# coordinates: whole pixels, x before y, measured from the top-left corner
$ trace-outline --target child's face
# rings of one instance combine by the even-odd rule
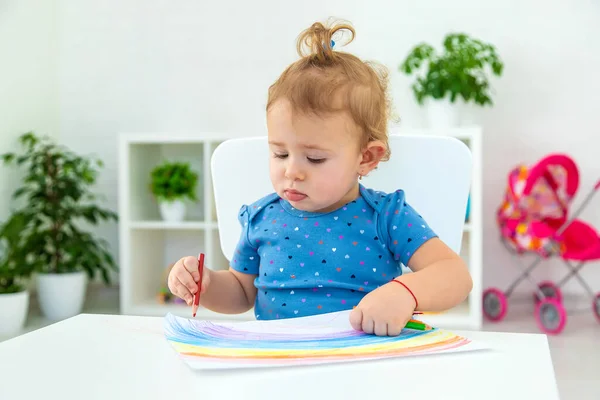
[[[359,145],[359,134],[350,117],[342,114],[333,115],[325,118],[297,113],[293,113],[288,101],[281,100],[274,104],[267,114],[268,137],[271,154],[270,161],[270,177],[274,188],[278,195],[290,202],[292,206],[300,210],[318,212],[331,211],[354,199],[358,196],[357,178],[362,157]]]

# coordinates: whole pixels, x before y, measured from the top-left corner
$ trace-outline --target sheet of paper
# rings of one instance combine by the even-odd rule
[[[164,318],[164,327],[165,337],[188,365],[194,369],[205,369],[267,367],[345,362],[438,353],[446,353],[478,350],[486,347],[445,330],[437,329],[426,331],[404,329],[400,335],[395,337],[385,337],[370,335],[354,330],[349,323],[349,311],[280,320],[219,323],[182,318],[169,314]]]

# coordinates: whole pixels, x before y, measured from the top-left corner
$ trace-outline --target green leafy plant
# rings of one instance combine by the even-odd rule
[[[29,265],[19,263],[12,253],[19,236],[19,232],[12,231],[8,234],[4,234],[0,239],[0,246],[2,253],[0,261],[0,294],[4,294],[21,292],[25,289],[24,285],[26,280],[30,277],[32,270]],[[12,226],[6,226],[3,230],[10,231],[14,229],[15,225],[13,222]]]
[[[1,156],[5,165],[14,165],[25,168],[25,175],[21,187],[14,192],[13,199],[25,201],[21,207],[13,211],[9,218],[0,228],[0,237],[6,241],[7,249],[1,269],[16,271],[51,273],[62,273],[84,271],[93,279],[98,271],[106,284],[110,284],[109,269],[117,271],[117,266],[109,250],[108,242],[81,228],[80,223],[96,225],[103,221],[118,220],[117,214],[93,203],[99,198],[91,192],[90,188],[95,182],[102,162],[82,157],[55,143],[47,137],[39,137],[30,132],[21,136],[19,141],[24,150],[22,154],[6,153]]]
[[[151,172],[150,192],[159,200],[164,201],[169,201],[180,200],[187,197],[192,200],[196,200],[195,191],[198,179],[198,175],[191,168],[188,162],[174,162],[166,161],[155,167]]]
[[[419,105],[428,97],[438,100],[448,96],[451,103],[454,103],[459,96],[467,103],[472,102],[481,106],[493,104],[491,97],[491,88],[488,78],[489,72],[497,76],[501,76],[504,66],[494,46],[473,38],[463,33],[451,33],[444,38],[442,51],[439,55],[430,44],[423,43],[414,47],[398,69],[408,75],[416,74],[423,70],[411,87]]]

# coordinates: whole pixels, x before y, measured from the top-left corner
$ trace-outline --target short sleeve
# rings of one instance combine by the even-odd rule
[[[239,240],[234,252],[230,265],[236,271],[249,274],[258,274],[259,270],[260,260],[257,249],[253,246],[252,246],[248,237],[251,223],[249,208],[245,205],[240,208],[238,215],[238,219],[242,227],[242,228]]]
[[[386,245],[397,261],[408,267],[408,263],[412,255],[416,252],[419,247],[429,240],[437,236],[420,214],[406,202],[405,193],[401,190],[388,195],[381,212],[381,220],[383,223],[380,229],[386,234],[387,238]]]

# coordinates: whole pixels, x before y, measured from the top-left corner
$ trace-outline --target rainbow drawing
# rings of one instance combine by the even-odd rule
[[[473,350],[481,348],[467,338],[442,329],[423,331],[405,329],[399,336],[389,337],[370,335],[354,330],[349,324],[347,311],[309,317],[296,318],[285,320],[220,323],[182,318],[169,314],[164,318],[164,327],[165,337],[180,356],[192,369],[238,368],[249,367],[318,364],[344,362]]]

